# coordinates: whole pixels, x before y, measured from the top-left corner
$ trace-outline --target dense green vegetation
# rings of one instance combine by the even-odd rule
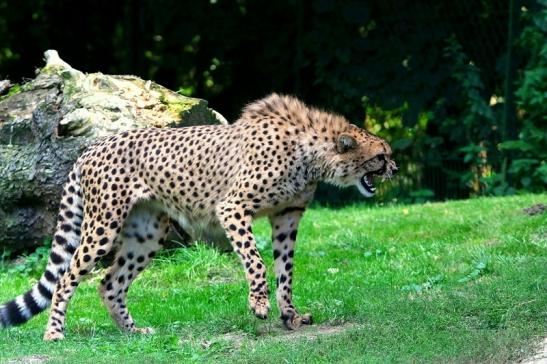
[[[314,313],[315,325],[304,331],[289,333],[280,328],[276,308],[266,322],[255,319],[246,307],[247,290],[242,269],[234,254],[221,254],[203,245],[165,252],[137,279],[129,294],[129,306],[139,325],[154,326],[158,332],[152,336],[127,335],[118,331],[101,305],[95,289],[102,272],[97,270],[79,287],[68,313],[67,340],[45,344],[41,339],[47,318],[44,313],[24,326],[0,331],[0,362],[18,358],[25,362],[32,358],[54,363],[159,362],[255,362],[265,363],[296,362],[514,362],[530,353],[534,344],[547,334],[547,214],[527,215],[521,209],[539,203],[547,204],[547,195],[543,194],[418,205],[377,207],[354,206],[336,210],[315,208],[307,212],[302,222],[296,253],[294,300],[301,311]],[[3,265],[0,271],[0,301],[4,301],[26,290],[39,276],[45,260],[35,255],[29,259]],[[272,262],[269,224],[262,219],[255,224],[259,248],[269,266]],[[273,274],[270,268],[269,282],[273,285]]]
[[[344,114],[354,122],[384,136],[392,143],[402,171],[401,176],[390,188],[380,191],[379,198],[406,202],[485,195],[515,194],[518,190],[543,191],[547,183],[546,91],[547,0],[418,1],[290,0],[279,1],[253,0],[217,0],[184,2],[168,0],[80,1],[77,8],[68,0],[51,1],[39,0],[24,1],[0,0],[0,77],[20,82],[32,77],[34,68],[40,66],[43,50],[56,48],[64,60],[81,70],[120,74],[133,74],[154,80],[181,93],[206,99],[230,120],[235,120],[243,105],[272,91],[294,94],[312,104]],[[330,198],[330,203],[353,201],[353,196],[339,194]]]

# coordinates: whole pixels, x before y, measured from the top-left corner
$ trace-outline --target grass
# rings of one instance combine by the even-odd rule
[[[336,210],[316,207],[307,212],[301,224],[296,253],[294,300],[300,311],[314,313],[315,325],[304,331],[287,333],[279,327],[278,312],[275,308],[266,322],[255,319],[247,308],[247,290],[242,269],[234,254],[221,254],[203,245],[169,252],[159,256],[134,284],[129,295],[129,307],[140,326],[154,326],[158,332],[153,336],[126,335],[116,328],[101,304],[95,289],[102,272],[97,272],[80,286],[69,308],[67,326],[67,340],[48,344],[41,341],[47,317],[44,313],[21,327],[0,331],[0,362],[18,359],[24,362],[32,358],[54,363],[161,362],[251,362],[257,363],[338,362],[344,363],[407,362],[467,363],[516,361],[532,352],[534,344],[547,334],[547,213],[529,217],[520,210],[536,203],[547,203],[547,194],[404,206],[380,207],[355,206]],[[0,273],[0,301],[4,301],[26,290],[38,277],[39,273],[10,274],[5,267]],[[258,221],[254,228],[262,255],[269,266],[272,262],[269,226],[266,221]],[[270,267],[270,286],[275,285]]]

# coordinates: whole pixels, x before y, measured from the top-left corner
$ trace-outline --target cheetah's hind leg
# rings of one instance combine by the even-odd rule
[[[161,249],[169,227],[169,219],[163,212],[143,204],[135,207],[127,218],[120,236],[121,244],[113,263],[99,286],[99,293],[112,318],[121,329],[133,333],[143,333],[148,334],[154,332],[152,328],[137,328],[126,304],[126,298],[129,287],[132,282],[151,260],[157,251]]]

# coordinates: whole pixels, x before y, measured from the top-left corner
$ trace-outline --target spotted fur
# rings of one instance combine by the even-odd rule
[[[238,121],[231,125],[201,126],[173,129],[144,129],[126,132],[102,140],[86,151],[75,164],[64,190],[52,249],[46,269],[39,281],[31,290],[0,307],[0,324],[4,327],[21,324],[52,304],[44,340],[63,339],[67,305],[82,277],[89,273],[97,262],[115,248],[116,258],[98,287],[101,297],[111,316],[119,327],[130,332],[149,333],[151,328],[137,328],[126,306],[126,297],[130,284],[163,245],[170,217],[195,236],[202,232],[227,236],[243,265],[249,286],[249,306],[258,318],[267,318],[270,307],[265,265],[257,249],[251,226],[253,219],[267,215],[272,225],[272,242],[277,287],[275,296],[284,323],[290,330],[312,322],[311,316],[299,314],[292,301],[292,293],[294,248],[299,222],[314,193],[317,183],[321,180],[343,186],[356,185],[365,196],[374,195],[373,175],[389,178],[397,171],[389,146],[384,140],[348,123],[343,117],[308,107],[295,98],[273,94],[247,106]]]

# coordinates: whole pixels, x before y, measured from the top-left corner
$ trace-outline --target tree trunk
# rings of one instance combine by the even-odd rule
[[[46,66],[39,71],[35,79],[19,87],[12,87],[8,95],[0,98],[0,249],[13,253],[28,250],[44,243],[45,239],[53,234],[62,187],[74,162],[86,147],[97,138],[126,130],[147,127],[179,127],[193,125],[227,123],[222,116],[208,107],[206,101],[182,96],[159,85],[133,76],[112,76],[99,73],[85,74],[75,69],[60,59],[56,51],[45,51]],[[216,241],[212,243],[222,249],[229,247],[227,241]]]

